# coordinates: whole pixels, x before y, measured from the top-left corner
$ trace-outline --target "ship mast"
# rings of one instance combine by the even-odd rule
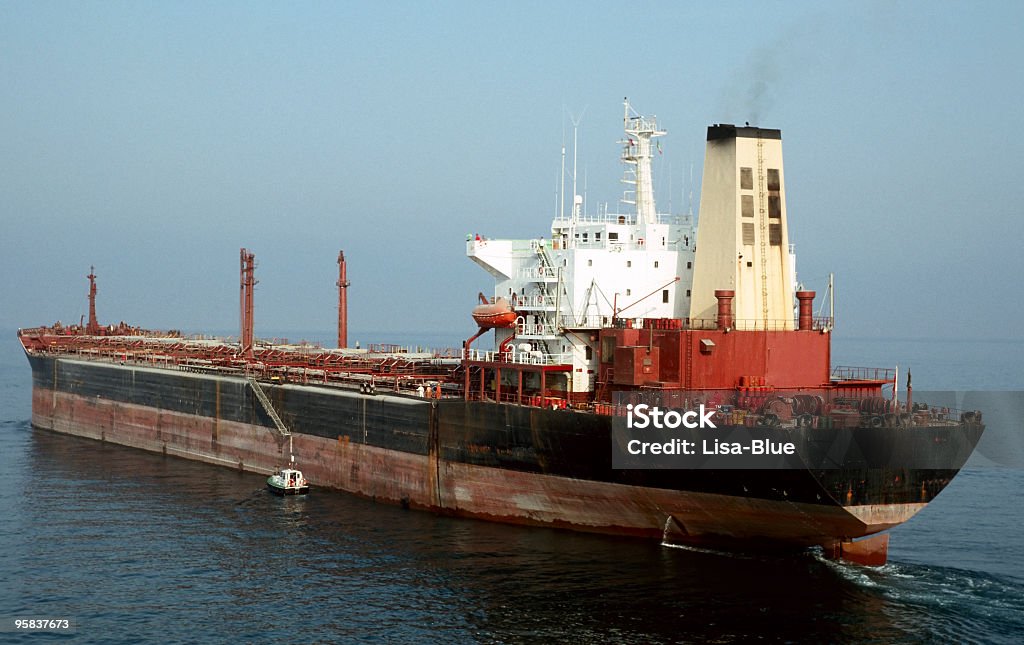
[[[651,139],[667,134],[657,128],[656,117],[644,117],[633,111],[627,97],[624,101],[624,129],[628,139],[621,142],[623,146],[622,161],[632,168],[622,182],[635,185],[634,200],[624,199],[623,202],[636,204],[637,225],[657,223],[657,219],[653,192],[651,166]]]
[[[339,251],[337,262],[339,266],[339,278],[335,285],[339,288],[338,297],[338,315],[337,348],[342,349],[347,348],[347,289],[351,283],[347,280],[346,263],[343,251]]]
[[[90,335],[96,335],[99,330],[99,326],[96,314],[95,302],[97,291],[95,280],[97,277],[94,272],[94,266],[90,266],[90,274],[86,277],[89,279],[90,285],[88,296],[89,304],[89,317],[86,332]]]
[[[255,265],[254,254],[242,248],[240,252],[240,308],[241,330],[240,347],[242,355],[247,358],[252,358],[253,352],[253,334],[254,330],[253,319],[253,295],[255,283],[254,272]]]

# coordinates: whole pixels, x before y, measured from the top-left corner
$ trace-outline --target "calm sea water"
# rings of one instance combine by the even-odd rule
[[[30,425],[30,371],[11,332],[0,338],[0,574],[0,618],[72,618],[78,625],[73,635],[0,633],[0,642],[295,642],[616,643],[784,641],[793,642],[1020,642],[1024,637],[1023,470],[970,467],[925,511],[891,533],[890,564],[874,570],[831,563],[812,553],[782,557],[756,557],[665,547],[647,542],[447,518],[374,504],[339,493],[318,491],[306,498],[279,499],[263,492],[263,477],[33,429]],[[1024,343],[836,340],[834,364],[912,365],[915,386],[923,388],[1024,389]]]

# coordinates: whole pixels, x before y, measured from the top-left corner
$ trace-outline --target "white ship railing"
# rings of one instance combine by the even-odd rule
[[[689,249],[694,239],[689,238],[682,240],[667,240],[665,246],[661,246],[660,239],[656,244],[652,244],[645,240],[626,241],[612,240],[569,240],[564,243],[556,239],[553,243],[553,249],[558,250],[563,248],[570,249],[597,250],[607,250],[611,252],[633,251],[650,249],[655,250],[681,251]]]
[[[596,213],[580,213],[576,219],[576,223],[605,223],[631,225],[636,224],[636,213],[625,214],[621,213],[612,213],[604,211]],[[657,223],[664,224],[692,225],[692,218],[688,215],[676,215],[660,212],[657,216]],[[555,218],[554,222],[567,227],[572,221],[568,215],[563,218]]]
[[[517,337],[530,336],[557,336],[560,332],[554,324],[546,323],[520,323],[516,325],[516,333]]]
[[[499,362],[526,365],[563,365],[571,363],[571,353],[551,354],[537,350],[531,351],[511,351],[502,353],[494,350],[479,350],[473,349],[468,352],[468,359],[472,361],[491,362]]]
[[[524,296],[517,296],[515,308],[520,309],[554,308],[555,304],[555,296],[539,294],[532,294]]]
[[[608,326],[611,321],[611,315],[588,315],[582,316],[562,315],[561,320],[562,326],[568,328],[591,328],[596,329]]]
[[[522,267],[517,272],[517,277],[520,279],[538,281],[542,281],[553,280],[557,278],[555,269],[548,267],[543,267],[536,266],[532,267]]]

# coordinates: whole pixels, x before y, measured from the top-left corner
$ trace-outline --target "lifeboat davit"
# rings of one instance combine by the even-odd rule
[[[488,303],[485,298],[480,298],[486,302],[475,307],[472,311],[472,316],[475,322],[482,328],[508,328],[514,326],[517,315],[506,299],[502,297],[498,297],[494,303]]]

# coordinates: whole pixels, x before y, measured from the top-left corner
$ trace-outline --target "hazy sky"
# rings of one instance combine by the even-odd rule
[[[659,210],[686,211],[692,164],[697,208],[706,125],[746,121],[783,130],[791,240],[797,244],[799,277],[821,292],[830,270],[836,273],[840,333],[853,336],[1024,338],[1021,137],[1016,128],[1024,107],[1024,3],[927,2],[778,3],[338,2],[0,2],[0,329],[75,320],[86,311],[87,269],[97,266],[100,322],[126,321],[151,327],[232,330],[238,325],[238,247],[250,247],[257,256],[256,330],[331,330],[335,323],[337,251],[343,248],[349,261],[351,326],[354,330],[457,332],[470,336],[476,293],[494,288],[488,275],[465,257],[465,234],[525,238],[550,234],[563,137],[571,141],[570,114],[581,115],[579,167],[591,210],[621,196],[619,150],[623,96],[669,131],[654,172]]]

